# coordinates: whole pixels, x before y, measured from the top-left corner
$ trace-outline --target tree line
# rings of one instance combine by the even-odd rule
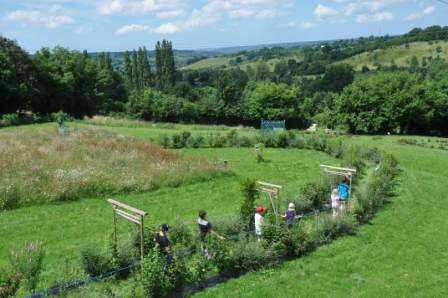
[[[281,59],[272,67],[262,60],[252,67],[221,69],[181,70],[176,68],[172,43],[164,40],[155,44],[155,67],[150,66],[147,49],[143,47],[124,54],[124,62],[121,68],[115,70],[109,53],[100,53],[96,59],[90,58],[87,52],[80,52],[58,47],[51,50],[44,48],[31,56],[13,41],[0,36],[0,116],[21,111],[31,111],[37,115],[46,115],[61,110],[77,118],[98,114],[123,116],[153,121],[258,125],[261,119],[285,119],[289,128],[304,128],[316,122],[331,128],[343,129],[353,133],[382,133],[386,132],[448,134],[448,63],[439,57],[429,57],[419,61],[415,56],[404,68],[393,65],[355,74],[353,67],[337,62],[343,57],[356,52],[370,43],[365,40],[325,44],[315,47],[304,47],[304,60]],[[447,38],[445,27],[437,30],[431,27],[425,29],[414,29],[401,37],[401,42],[433,38]],[[382,41],[393,40],[397,43],[397,38],[384,37]],[[269,50],[262,50],[263,55],[268,55]],[[377,43],[382,39],[376,38],[371,41]],[[280,54],[282,50],[272,49]]]

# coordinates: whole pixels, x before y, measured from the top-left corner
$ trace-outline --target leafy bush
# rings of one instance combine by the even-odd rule
[[[16,292],[19,288],[22,278],[22,276],[20,273],[16,273],[8,272],[2,268],[0,268],[0,298],[14,297]]]
[[[41,272],[43,268],[43,262],[45,255],[45,250],[42,242],[38,241],[34,243],[25,243],[24,248],[11,252],[10,259],[11,267],[19,273],[23,278],[23,282],[25,286],[28,291],[34,292],[38,284]]]
[[[20,123],[20,119],[18,114],[16,113],[12,113],[10,114],[4,114],[1,119],[0,124],[3,126],[9,126],[16,125]]]
[[[329,184],[325,183],[327,181],[323,180],[319,182],[311,182],[306,184],[301,188],[300,193],[300,197],[305,203],[306,201],[311,202],[311,204],[314,209],[318,209],[322,208],[327,201],[330,195]],[[305,212],[309,210],[299,210]]]
[[[20,191],[16,185],[7,185],[2,187],[0,184],[0,211],[3,210],[8,210],[16,208],[20,206]]]
[[[172,243],[172,245],[180,245],[187,246],[191,244],[193,239],[190,228],[190,225],[183,221],[177,220],[174,224],[170,226],[169,235],[170,240]]]
[[[215,148],[220,148],[225,147],[227,139],[226,138],[226,137],[220,134],[217,134],[213,139],[212,147]]]
[[[185,147],[183,146],[182,135],[176,133],[171,136],[171,148],[178,149]]]
[[[291,257],[298,257],[303,255],[309,251],[310,247],[309,236],[304,229],[302,225],[295,225],[286,235],[282,240],[285,247],[286,252],[286,256]]]
[[[144,258],[141,263],[140,282],[143,288],[145,296],[151,298],[156,298],[165,297],[172,288],[171,282],[166,272],[165,268],[166,264],[166,260],[161,256],[157,247],[154,247],[151,251],[149,255]]]
[[[215,242],[213,249],[213,258],[212,260],[217,267],[220,274],[224,276],[232,277],[236,277],[247,272],[257,270],[261,268],[275,264],[278,260],[277,256],[272,249],[266,249],[257,240],[243,240],[236,242]]]
[[[139,258],[139,250],[136,249],[132,240],[133,239],[129,239],[121,243],[117,248],[112,240],[110,246],[112,253],[112,257],[111,262],[115,270],[122,269],[114,275],[118,279],[124,279],[128,277],[131,273],[132,269],[128,267],[138,262]]]
[[[202,135],[199,135],[195,136],[191,136],[188,141],[188,147],[196,148],[200,148],[204,146],[205,144],[205,139]]]
[[[231,147],[238,147],[240,144],[240,142],[237,130],[233,129],[229,131],[226,136],[227,140],[227,144]]]
[[[212,263],[207,258],[200,254],[195,254],[191,261],[190,266],[190,282],[192,282],[196,284],[199,288],[204,288],[206,284],[208,273],[211,269],[211,267]]]
[[[353,216],[349,215],[342,215],[335,217],[329,214],[325,214],[319,216],[315,226],[310,233],[310,242],[316,247],[325,244],[329,243],[333,240],[342,235],[348,234],[351,235],[355,233],[357,228],[357,221]]]
[[[240,209],[240,213],[241,219],[244,223],[246,230],[253,230],[254,226],[254,220],[255,202],[259,195],[259,194],[256,188],[256,181],[249,179],[242,183],[241,189],[244,197]]]
[[[94,246],[86,246],[81,249],[81,265],[85,273],[92,277],[101,275],[102,274],[113,270],[113,266],[111,257],[106,255],[98,250],[98,248]]]
[[[175,258],[172,262],[168,268],[168,271],[166,272],[169,282],[170,288],[173,289],[178,289],[182,287],[186,282],[186,281],[190,279],[190,272],[184,260],[179,258]]]
[[[213,227],[219,234],[224,236],[228,239],[240,239],[244,235],[244,231],[247,227],[248,221],[243,221],[241,216],[235,215],[230,215],[215,219],[213,223],[214,223]]]
[[[164,148],[169,148],[170,146],[170,140],[169,136],[165,133],[158,135],[157,145],[158,144]]]
[[[290,145],[291,139],[291,135],[286,132],[281,132],[276,135],[276,147],[282,148],[286,148]]]
[[[242,137],[241,135],[240,142],[240,146],[243,147],[252,147],[254,143],[254,141],[250,138],[247,136],[243,135]]]
[[[60,112],[55,112],[51,114],[51,119],[56,122],[57,122],[59,126],[63,125],[65,122],[71,120],[71,117],[66,113],[62,111],[58,111]]]
[[[180,137],[180,142],[181,148],[187,147],[188,142],[190,137],[191,137],[191,133],[188,131],[182,131]]]

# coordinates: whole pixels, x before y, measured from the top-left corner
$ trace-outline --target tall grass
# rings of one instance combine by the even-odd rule
[[[56,129],[37,129],[12,132],[6,132],[0,133],[0,210],[46,202],[74,200],[85,197],[122,193],[147,191],[165,185],[175,186],[194,180],[205,179],[224,171],[218,167],[201,158],[183,158],[174,152],[163,149],[158,146],[142,140],[121,136],[101,129],[83,129],[66,136],[61,136]]]

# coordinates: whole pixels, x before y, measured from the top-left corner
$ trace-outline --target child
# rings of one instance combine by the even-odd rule
[[[261,226],[262,226],[264,218],[263,219],[263,215],[266,209],[262,206],[258,206],[256,209],[255,218],[255,233],[258,238],[259,241],[262,234]]]
[[[331,194],[331,206],[333,213],[333,217],[336,217],[339,213],[339,203],[340,199],[339,194],[339,190],[336,188],[334,188]]]
[[[303,216],[297,214],[296,212],[294,203],[290,202],[292,203],[289,203],[288,208],[283,217],[284,218],[286,218],[287,222],[288,229],[291,229],[294,223],[295,219],[301,218]]]
[[[340,203],[340,209],[343,210],[345,209],[348,201],[349,197],[350,186],[349,185],[346,177],[344,176],[342,179],[341,183],[339,183],[338,188],[339,197]]]
[[[199,233],[201,244],[201,249],[203,254],[208,257],[208,250],[204,243],[207,235],[212,234],[218,238],[222,240],[226,239],[214,231],[213,231],[211,223],[206,220],[207,213],[204,211],[200,211],[199,214],[198,222],[199,228]]]

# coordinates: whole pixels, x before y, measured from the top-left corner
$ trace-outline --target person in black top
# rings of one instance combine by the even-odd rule
[[[204,244],[206,238],[208,234],[212,234],[218,238],[222,240],[226,239],[220,235],[213,230],[212,227],[211,223],[206,220],[207,213],[204,211],[200,211],[199,214],[198,222],[199,228],[199,235],[201,243],[201,249],[203,254],[207,256],[208,256],[208,251]]]
[[[160,231],[155,235],[154,239],[158,246],[161,254],[165,256],[166,256],[168,266],[171,263],[172,257],[170,253],[170,241],[169,241],[167,233],[168,233],[169,227],[167,224],[162,224],[160,227]]]

